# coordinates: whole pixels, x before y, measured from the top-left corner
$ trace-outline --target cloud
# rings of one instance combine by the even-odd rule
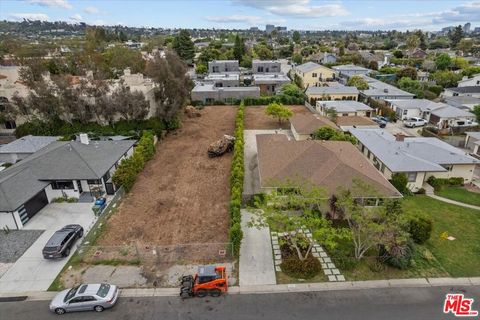
[[[344,16],[350,14],[342,4],[338,3],[318,5],[310,5],[311,0],[264,0],[260,1],[256,0],[234,0],[235,3],[259,9],[266,10],[268,13],[283,16],[298,18],[334,17],[335,16]]]
[[[70,21],[71,20],[75,22],[81,22],[83,19],[81,15],[77,13],[70,17]]]
[[[211,16],[205,17],[206,20],[211,22],[227,24],[242,23],[250,25],[262,25],[268,23],[283,23],[287,22],[283,19],[271,19],[273,20],[267,19],[267,20],[263,17],[256,16],[250,15],[231,15],[227,16]]]
[[[59,7],[67,9],[71,9],[72,7],[72,5],[66,0],[29,0],[27,1],[31,4],[34,4],[46,7]]]
[[[91,6],[87,7],[83,10],[88,14],[98,14],[100,12],[98,8]]]
[[[480,2],[472,2],[466,4],[460,5],[454,8],[438,13],[433,14],[434,17],[432,21],[433,24],[446,23],[462,22],[466,22],[471,21],[471,22],[480,21]]]
[[[423,22],[407,19],[369,18],[360,19],[351,21],[346,21],[340,24],[348,29],[371,30],[399,29],[412,28],[422,26],[427,21],[423,21]]]
[[[49,19],[48,15],[47,15],[43,13],[11,13],[10,12],[9,17],[15,20],[21,20],[25,19],[30,20],[35,20],[48,21]]]

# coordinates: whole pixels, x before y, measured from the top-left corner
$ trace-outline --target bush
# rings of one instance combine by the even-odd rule
[[[310,255],[307,259],[302,262],[299,259],[291,258],[283,260],[280,266],[283,272],[289,276],[296,279],[308,279],[312,278],[318,274],[322,270],[321,265],[318,259]]]
[[[426,241],[430,239],[433,228],[433,222],[431,218],[424,216],[409,216],[408,219],[408,231],[410,234],[413,241],[418,244],[422,244],[426,242]]]
[[[410,265],[412,259],[414,247],[413,242],[409,241],[405,244],[399,244],[394,246],[388,250],[383,246],[380,247],[380,252],[379,254],[383,261],[389,265],[396,268],[403,270],[407,269]]]
[[[343,257],[339,257],[333,258],[333,260],[335,264],[339,269],[347,271],[348,270],[352,270],[357,266],[359,261],[353,257],[345,256]]]
[[[390,182],[398,191],[404,195],[408,195],[412,192],[408,189],[408,179],[406,174],[404,173],[394,173],[391,178]]]
[[[464,184],[464,179],[461,177],[453,177],[446,179],[440,178],[436,178],[432,176],[427,179],[427,181],[436,191],[441,190],[443,187],[448,186],[463,186]]]

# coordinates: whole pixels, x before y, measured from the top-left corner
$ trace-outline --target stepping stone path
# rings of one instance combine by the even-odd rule
[[[324,249],[313,240],[311,232],[304,227],[300,230],[298,232],[304,233],[309,239],[313,241],[314,245],[312,249],[312,255],[317,258],[320,262],[324,273],[328,278],[329,282],[334,282],[345,281],[345,277],[341,274],[339,270],[328,256]],[[281,254],[279,243],[279,237],[286,235],[288,233],[280,233],[271,231],[271,237],[272,245],[274,252],[274,258],[275,270],[279,272],[281,271],[280,264],[282,263]]]

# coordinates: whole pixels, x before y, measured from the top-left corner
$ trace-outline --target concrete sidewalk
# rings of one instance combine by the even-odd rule
[[[425,194],[430,197],[443,202],[452,204],[468,208],[476,210],[480,210],[480,207],[456,201],[446,198],[438,196],[434,194],[427,194],[429,193]]]
[[[410,288],[433,287],[454,286],[459,287],[480,286],[480,277],[474,277],[470,278],[423,278],[382,280],[360,281],[336,282],[309,283],[295,284],[269,285],[235,286],[229,288],[228,294],[264,294],[275,293],[298,292],[309,292],[328,291],[351,290],[380,289],[385,288]],[[179,288],[139,288],[137,289],[121,289],[120,297],[172,297],[179,296]],[[27,300],[51,300],[58,292],[21,292],[12,294],[4,293],[0,293],[0,298],[5,297],[19,296],[27,297]]]
[[[272,249],[269,230],[268,228],[256,229],[258,228],[249,228],[247,225],[251,218],[251,214],[246,210],[242,209],[242,225],[243,237],[240,250],[239,277],[239,286],[252,285],[268,285],[276,283],[276,279]]]

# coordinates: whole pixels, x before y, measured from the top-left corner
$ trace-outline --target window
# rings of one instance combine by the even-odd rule
[[[317,77],[317,73],[312,73],[312,77],[315,78]]]
[[[97,301],[96,300],[93,296],[92,296],[84,296],[83,298],[83,302]]]
[[[110,285],[108,284],[103,283],[102,285],[101,283],[99,290],[98,288],[97,296],[101,296],[99,297],[105,298],[110,290]]]
[[[453,165],[441,165],[442,167],[449,171],[452,171],[453,169]]]
[[[99,185],[101,184],[101,180],[99,179],[95,179],[91,180],[87,180],[87,184],[92,185]]]
[[[111,177],[110,173],[108,170],[105,175],[104,174],[103,178],[105,182],[109,180]]]
[[[406,174],[408,175],[407,176],[408,182],[415,182],[417,177],[417,172],[410,172]]]
[[[78,303],[83,302],[83,297],[77,297],[69,301],[70,304]]]
[[[14,121],[5,121],[5,123],[4,124],[6,129],[16,129],[16,122]]]
[[[51,183],[51,185],[53,190],[74,189],[73,182],[74,181],[55,181]]]

